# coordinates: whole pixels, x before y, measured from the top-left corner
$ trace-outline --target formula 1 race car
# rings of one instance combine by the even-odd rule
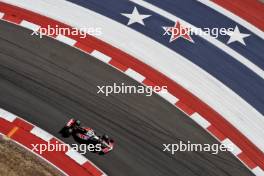
[[[114,143],[113,139],[111,139],[106,135],[105,134],[101,136],[96,135],[95,131],[91,128],[85,127],[81,127],[80,124],[81,124],[80,120],[72,119],[71,118],[61,130],[60,132],[63,136],[64,137],[68,137],[72,135],[76,139],[81,143],[94,144],[99,144],[101,145],[101,149],[99,152],[99,154],[105,154],[113,150],[114,144]]]

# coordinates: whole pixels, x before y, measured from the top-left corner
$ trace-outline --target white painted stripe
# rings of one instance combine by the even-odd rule
[[[0,109],[0,117],[10,122],[12,122],[18,117],[16,115],[9,112],[1,108]]]
[[[106,63],[110,62],[111,61],[111,57],[108,56],[100,52],[100,51],[95,50],[93,51],[92,51],[91,55],[100,60]]]
[[[38,13],[74,27],[81,28],[88,28],[92,26],[102,27],[103,28],[103,31],[102,35],[96,36],[99,39],[129,54],[163,74],[186,89],[202,101],[207,104],[217,112],[257,146],[260,150],[264,151],[264,130],[263,132],[264,120],[263,115],[228,87],[208,73],[184,57],[159,43],[140,33],[120,23],[108,18],[89,9],[74,5],[68,1],[58,0],[57,1],[51,0],[40,1],[24,0],[4,0],[2,1]],[[68,13],[70,11],[74,11],[75,15]],[[107,25],[112,27],[110,28],[104,28],[103,27]],[[124,35],[119,35],[121,30]],[[60,11],[57,10],[59,6]]]
[[[55,38],[58,40],[62,42],[71,46],[73,46],[77,41],[66,36],[60,34]]]
[[[145,80],[145,76],[141,75],[141,74],[130,68],[128,68],[125,72],[125,74],[129,76],[137,81],[141,83],[142,82]]]
[[[229,152],[231,152],[236,156],[242,152],[240,148],[231,141],[231,140],[227,138],[222,141],[220,142],[230,149],[231,149],[233,150]]]
[[[0,19],[2,19],[4,15],[4,13],[0,12]]]
[[[74,160],[79,164],[82,165],[89,160],[87,159],[82,155],[76,151],[72,149],[71,149],[67,151],[66,154],[68,156]]]
[[[165,92],[160,91],[162,92],[157,92],[158,96],[159,95],[169,102],[174,105],[175,103],[179,101],[179,99],[167,91]]]
[[[196,0],[203,4],[213,9],[222,14],[235,21],[241,25],[246,27],[249,30],[257,35],[263,39],[264,39],[264,32],[252,24],[245,20],[228,10],[220,6],[212,1],[204,0]]]
[[[197,27],[180,18],[176,16],[147,2],[142,0],[129,0],[131,1],[146,8],[155,12],[173,21],[177,21],[179,20],[184,23],[186,24],[183,24],[187,27],[190,27],[192,31],[197,32],[196,34],[201,35],[199,36],[205,39],[227,54],[231,56],[238,61],[247,67],[255,73],[264,79],[264,71],[259,67],[255,64],[246,58],[242,55],[231,48],[224,43],[211,36],[205,32],[198,32],[200,28]]]
[[[53,136],[47,132],[38,127],[35,126],[30,132],[35,135],[44,140],[48,142],[49,141],[53,138]]]
[[[257,168],[256,166],[253,170],[252,168],[252,171],[256,176],[264,176],[264,172],[261,168],[257,166]]]
[[[205,129],[206,129],[211,125],[210,122],[209,122],[203,117],[198,113],[196,112],[192,114],[191,117],[192,119],[202,127]]]
[[[21,20],[23,21],[19,24],[22,26],[29,29],[34,31],[38,31],[40,27],[39,25],[29,22],[25,20]]]

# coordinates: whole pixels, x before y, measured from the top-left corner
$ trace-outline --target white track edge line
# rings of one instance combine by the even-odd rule
[[[77,41],[69,37],[59,34],[60,35],[56,36],[56,40],[57,40],[63,43],[67,44],[71,46],[74,46],[75,43],[77,43]]]
[[[22,20],[20,24],[20,26],[24,27],[33,31],[38,31],[40,28],[40,26],[36,24],[30,22],[26,20]]]
[[[141,83],[145,80],[145,76],[142,75],[136,71],[130,68],[128,68],[124,73],[135,80]]]
[[[263,70],[255,64],[245,57],[224,43],[207,34],[206,32],[202,31],[200,37],[204,38],[206,40],[211,43],[216,47],[231,57],[244,65],[252,71],[259,76],[264,79],[264,70]],[[129,0],[132,2],[150,10],[172,21],[176,21],[179,20],[187,26],[191,28],[191,30],[198,31],[199,28],[176,16],[156,6],[152,5],[152,4],[142,0]]]
[[[90,54],[92,56],[102,61],[102,62],[109,63],[110,62],[112,58],[97,50],[93,50]]]
[[[4,16],[4,13],[0,12],[0,18],[1,20]]]
[[[224,15],[232,20],[233,20],[241,25],[246,27],[249,30],[257,35],[261,38],[264,39],[264,32],[252,24],[242,18],[230,11],[213,2],[214,1],[206,0],[196,0],[203,4],[220,13]]]
[[[5,110],[1,108],[0,109],[0,117],[1,117],[6,120],[10,122],[13,122],[17,117],[18,116]]]

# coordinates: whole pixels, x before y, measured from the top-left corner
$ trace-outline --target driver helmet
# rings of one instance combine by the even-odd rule
[[[75,122],[77,126],[80,126],[80,122],[81,124],[80,120],[76,120],[76,122]]]

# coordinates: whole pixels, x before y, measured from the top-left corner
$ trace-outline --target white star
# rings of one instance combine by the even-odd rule
[[[121,13],[122,15],[127,17],[128,19],[129,17],[129,20],[127,24],[128,25],[130,25],[134,23],[140,23],[141,25],[145,25],[143,21],[143,19],[150,17],[152,15],[147,15],[139,14],[139,13],[136,7],[134,7],[132,14],[122,13]]]
[[[240,33],[238,26],[236,26],[234,30],[234,31],[227,33],[230,37],[227,43],[228,44],[229,44],[233,42],[237,41],[246,46],[245,41],[244,43],[244,38],[248,37],[249,35],[250,37],[250,34]]]

